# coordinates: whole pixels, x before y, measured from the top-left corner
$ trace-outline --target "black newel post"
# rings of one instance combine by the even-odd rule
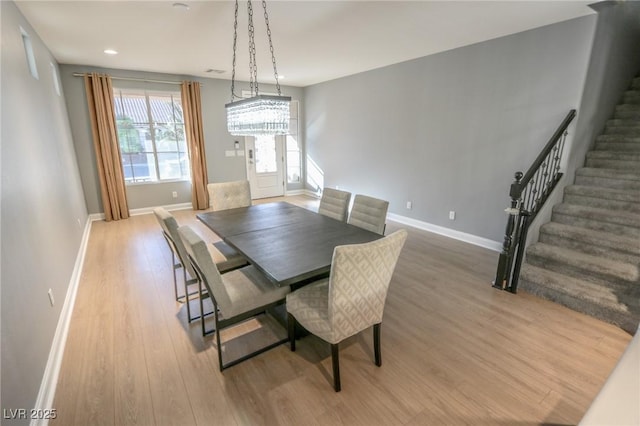
[[[515,180],[512,184],[510,190],[511,203],[510,208],[506,209],[508,216],[502,251],[500,255],[494,283],[492,287],[503,289],[509,286],[509,276],[511,271],[513,255],[513,237],[519,212],[519,207],[522,191],[521,180],[523,176],[523,172],[515,172]]]
[[[517,253],[515,259],[515,263],[513,268],[513,272],[512,279],[507,289],[509,291],[513,293],[517,293],[517,289],[522,262],[524,255],[524,250],[528,232],[529,223],[531,216],[528,211],[521,211],[522,220],[521,227],[521,231],[519,234],[517,244]]]

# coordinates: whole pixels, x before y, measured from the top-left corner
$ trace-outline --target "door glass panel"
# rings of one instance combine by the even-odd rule
[[[255,161],[256,173],[272,173],[277,172],[277,160],[275,140],[275,136],[271,135],[260,135],[255,137]]]

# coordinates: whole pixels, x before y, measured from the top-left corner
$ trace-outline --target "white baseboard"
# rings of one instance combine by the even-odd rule
[[[53,408],[53,403],[65,347],[74,306],[84,263],[92,221],[88,216],[85,226],[81,242],[65,299],[57,325],[38,395],[36,401],[34,409],[39,410],[49,410]],[[30,426],[48,425],[49,419],[32,419]]]
[[[161,206],[168,211],[187,210],[192,208],[192,203],[188,202],[187,203],[183,203]],[[131,209],[129,212],[130,216],[149,214],[153,212],[153,210],[156,206],[152,207],[148,207],[136,209]],[[104,213],[90,214],[88,218],[92,221],[102,220],[106,219]]]
[[[466,242],[475,245],[499,252],[502,250],[502,243],[474,235],[455,230],[410,218],[393,213],[389,213],[387,217],[389,220],[441,235]]]
[[[317,193],[308,189],[300,189],[296,190],[286,191],[285,196],[292,196],[303,195],[308,196],[314,198],[320,198]]]
[[[160,206],[168,211],[185,210],[191,209],[194,207],[190,201],[186,203],[174,204],[170,205]],[[147,207],[145,208],[134,209],[130,210],[130,216],[142,215],[147,214],[153,213],[153,210],[157,207]]]

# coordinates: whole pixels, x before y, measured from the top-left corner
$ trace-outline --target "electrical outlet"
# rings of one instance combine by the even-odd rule
[[[51,306],[53,307],[55,303],[55,302],[52,289],[50,288],[48,291],[48,295],[50,302]]]
[[[406,206],[407,209],[412,209],[412,203],[411,201],[407,201]]]
[[[179,197],[178,196],[178,195],[177,191],[173,191],[172,193],[172,197],[175,198]]]
[[[449,219],[451,220],[455,220],[455,218],[456,212],[454,211],[450,211],[449,214]]]

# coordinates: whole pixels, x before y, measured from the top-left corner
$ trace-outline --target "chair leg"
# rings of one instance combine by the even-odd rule
[[[295,343],[295,334],[296,322],[295,318],[292,314],[288,313],[287,314],[288,336],[290,343],[290,348],[291,352],[296,350]]]
[[[186,274],[186,269],[185,271],[183,267],[183,277],[185,296],[184,296],[187,309],[188,323],[190,323],[196,318],[192,318],[191,314],[190,301],[188,289],[188,284]]]
[[[200,309],[202,313],[203,311],[203,305],[202,288],[203,284],[199,279],[197,283],[198,285],[198,294]],[[202,334],[203,338],[206,334],[205,323],[205,316],[201,314],[200,318]]]
[[[222,372],[225,368],[223,363],[222,356],[221,340],[220,336],[219,319],[219,314],[217,309],[214,309],[215,323],[216,343],[218,355],[219,365],[219,371]],[[204,325],[204,316],[202,319]]]
[[[334,388],[335,392],[339,392],[341,389],[340,377],[339,364],[339,346],[336,342],[336,344],[331,344],[332,362],[333,372],[334,384]]]
[[[177,286],[176,266],[176,262],[175,255],[172,250],[172,255],[173,273],[174,291],[175,301],[179,301]]]
[[[374,340],[374,345],[375,363],[377,366],[381,366],[381,354],[380,337],[381,325],[379,322],[378,324],[374,324],[373,328]]]

